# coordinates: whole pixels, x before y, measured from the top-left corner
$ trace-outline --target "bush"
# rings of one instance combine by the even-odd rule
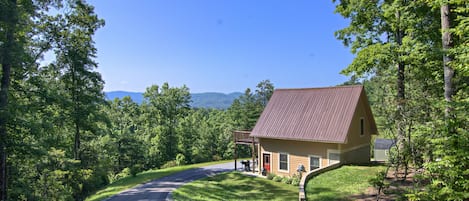
[[[184,155],[180,153],[176,155],[176,162],[177,166],[185,165],[186,164],[186,160]]]
[[[276,175],[272,173],[268,173],[266,177],[268,180],[272,180]]]
[[[282,183],[289,184],[293,183],[292,182],[292,178],[288,177],[283,177],[282,179]]]
[[[131,171],[130,168],[126,167],[128,168],[125,168],[119,173],[115,175],[114,175],[112,179],[109,179],[113,182],[116,181],[125,177],[127,177],[131,175]]]
[[[293,186],[299,186],[300,182],[301,179],[298,177],[293,177],[291,183]]]
[[[137,174],[137,173],[141,172],[143,168],[144,167],[140,164],[137,164],[133,165],[130,169],[130,173],[134,178]]]
[[[282,176],[279,176],[277,175],[273,177],[273,181],[277,182],[281,182],[282,180]]]
[[[380,196],[380,195],[382,191],[383,190],[389,187],[389,183],[388,183],[385,181],[387,172],[385,171],[379,171],[376,176],[368,180],[369,183],[374,187],[378,189],[377,198],[378,201]]]
[[[177,164],[176,160],[174,160],[166,162],[162,167],[161,165],[161,169],[163,169],[177,166]]]
[[[212,161],[219,161],[223,159],[221,156],[217,155],[213,155],[212,157]]]

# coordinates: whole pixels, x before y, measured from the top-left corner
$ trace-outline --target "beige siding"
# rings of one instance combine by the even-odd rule
[[[297,173],[296,171],[299,164],[301,164],[305,166],[306,171],[309,171],[309,156],[313,155],[321,157],[321,167],[329,166],[328,151],[338,151],[340,154],[340,161],[343,163],[368,163],[370,160],[370,145],[372,130],[371,125],[374,125],[374,121],[367,110],[367,101],[365,100],[366,96],[360,96],[359,101],[354,113],[348,132],[345,144],[313,142],[286,140],[278,140],[274,139],[260,138],[260,148],[259,159],[260,169],[262,170],[263,161],[262,154],[265,153],[271,153],[271,172],[275,174],[286,176],[291,176]],[[279,152],[288,153],[289,155],[289,171],[287,172],[279,171]],[[360,125],[360,119],[364,118],[364,135],[360,135],[361,130]]]
[[[328,165],[327,152],[328,149],[333,149],[338,150],[338,144],[327,143],[309,142],[298,141],[282,140],[260,138],[260,149],[261,153],[259,154],[260,162],[261,167],[263,164],[262,157],[263,153],[271,153],[271,172],[278,175],[289,176],[296,174],[297,167],[301,164],[305,166],[306,171],[309,171],[309,155],[313,155],[320,156],[322,160],[321,163],[321,167],[324,167]],[[287,172],[279,171],[279,153],[289,153],[289,171]]]
[[[341,161],[344,163],[364,163],[370,161],[370,155],[371,129],[371,117],[368,116],[365,111],[366,102],[364,100],[362,95],[359,101],[349,129],[346,143],[340,145],[341,154]],[[363,117],[364,121],[364,135],[360,135],[361,130],[360,121]]]

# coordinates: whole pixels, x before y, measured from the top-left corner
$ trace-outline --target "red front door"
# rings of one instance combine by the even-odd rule
[[[270,154],[265,154],[264,152],[263,157],[263,168],[268,172],[270,172],[271,168],[270,170],[270,165],[271,161],[270,158]]]

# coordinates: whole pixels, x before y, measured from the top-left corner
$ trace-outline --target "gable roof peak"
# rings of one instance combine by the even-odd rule
[[[252,131],[251,136],[264,138],[285,139],[337,143],[345,143],[349,128],[361,96],[365,95],[363,85],[350,85],[348,86],[340,86],[316,88],[280,89],[275,90],[271,98]]]

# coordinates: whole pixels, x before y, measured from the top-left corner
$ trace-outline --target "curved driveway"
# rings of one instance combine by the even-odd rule
[[[217,174],[234,170],[234,162],[228,162],[230,163],[225,163],[187,170],[163,177],[122,192],[107,199],[106,201],[150,201],[171,200],[170,192],[183,185],[189,182],[206,177]],[[238,161],[238,169],[242,167]]]

